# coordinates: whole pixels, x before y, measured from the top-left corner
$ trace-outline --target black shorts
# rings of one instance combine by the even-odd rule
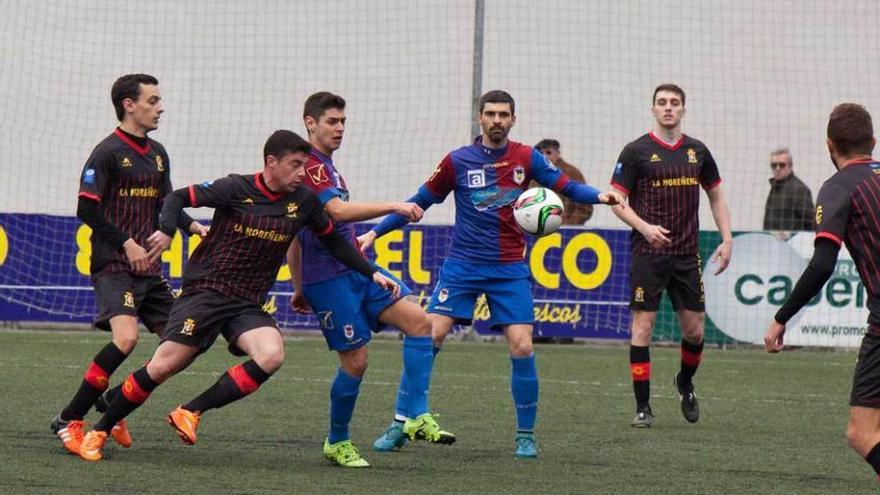
[[[631,267],[630,279],[632,291],[630,305],[631,310],[657,312],[664,288],[668,292],[673,308],[677,311],[682,309],[699,312],[705,312],[705,300],[701,268],[701,262],[699,254],[686,255],[634,254]]]
[[[256,303],[238,298],[230,297],[208,289],[187,289],[180,294],[173,307],[162,341],[168,340],[197,348],[204,353],[222,333],[228,344],[229,353],[239,356],[247,354],[235,345],[237,338],[245,332],[262,327],[277,327],[277,322]]]
[[[159,276],[140,276],[131,274],[127,272],[114,272],[105,274],[99,274],[93,279],[96,301],[98,305],[98,316],[93,324],[98,328],[107,331],[111,330],[109,321],[113,316],[126,315],[139,317],[150,332],[160,333],[168,320],[172,305],[175,299],[171,288],[165,279]]]
[[[863,407],[880,408],[880,335],[870,331],[864,336],[860,347],[858,359],[855,369],[850,400],[850,405]]]

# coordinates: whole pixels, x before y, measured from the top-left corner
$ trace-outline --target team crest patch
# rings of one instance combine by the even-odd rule
[[[448,291],[446,288],[442,288],[438,293],[438,301],[441,303],[445,303],[448,298]]]
[[[317,314],[319,322],[322,328],[326,330],[330,330],[334,328],[332,316],[332,311],[322,311]]]
[[[688,159],[688,163],[691,164],[696,164],[698,163],[695,150],[693,148],[689,148],[687,152]]]
[[[165,168],[162,157],[160,155],[156,155],[155,158],[158,173],[159,172],[164,172]]]
[[[134,308],[135,306],[133,293],[129,291],[127,291],[123,293],[123,306],[127,308]]]
[[[350,324],[346,324],[343,328],[344,335],[347,340],[352,340],[354,336],[354,329],[352,325]]]
[[[132,167],[132,162],[129,157],[124,157],[121,163],[121,167],[123,168],[127,168]]]
[[[513,180],[517,185],[521,185],[525,180],[525,172],[524,167],[520,166],[516,166],[513,170]]]
[[[311,181],[315,184],[319,184],[329,182],[329,178],[325,171],[325,165],[322,163],[320,163],[307,168],[306,171]]]
[[[288,203],[287,206],[287,210],[286,217],[291,218],[297,218],[298,204],[296,203]]]
[[[187,318],[184,322],[181,329],[180,334],[192,337],[196,326],[195,320],[191,318]]]
[[[486,186],[485,172],[484,170],[468,170],[467,173],[468,188],[477,188]]]
[[[635,302],[644,302],[644,289],[641,287],[636,287],[634,294],[634,298]]]

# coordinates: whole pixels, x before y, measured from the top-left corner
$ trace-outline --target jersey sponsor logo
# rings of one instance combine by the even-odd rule
[[[83,175],[83,182],[87,184],[94,184],[96,180],[96,173],[94,169],[90,168],[86,169]]]
[[[662,161],[660,157],[655,153],[653,153],[650,158],[650,162],[653,163],[660,162]]]
[[[127,308],[135,308],[134,296],[132,292],[130,291],[125,291],[123,294],[123,306]]]
[[[636,287],[634,293],[634,301],[639,303],[643,303],[644,301],[644,289],[641,287]]]
[[[817,205],[816,209],[815,218],[815,222],[817,225],[821,224],[823,216],[823,206],[821,205]]]
[[[486,183],[485,172],[484,170],[467,170],[467,182],[469,188],[476,188],[485,187]]]
[[[128,168],[133,166],[131,161],[129,157],[124,157],[121,163],[121,168]]]
[[[297,203],[288,203],[286,209],[287,207],[287,212],[285,216],[288,218],[290,218],[297,219],[298,205]]]
[[[484,169],[495,169],[502,168],[506,167],[510,165],[510,161],[503,161],[501,162],[492,163],[488,164],[485,164],[481,167]]]
[[[698,160],[697,159],[695,150],[693,148],[689,148],[687,152],[688,159],[688,163],[691,164],[698,164]]]
[[[325,171],[325,166],[323,163],[319,163],[310,167],[308,167],[306,171],[309,177],[314,184],[329,183],[329,178]]]
[[[494,208],[499,208],[514,204],[517,198],[523,192],[518,188],[501,188],[497,186],[493,186],[471,192],[471,199],[474,206],[478,211],[482,211]]]
[[[334,325],[332,317],[333,313],[332,311],[318,311],[317,315],[320,326],[325,330],[330,330],[334,329]]]
[[[524,167],[520,166],[516,166],[513,170],[513,180],[516,184],[521,185],[525,180],[525,172]]]
[[[151,186],[147,187],[142,187],[120,188],[118,195],[121,197],[131,197],[135,198],[139,197],[144,198],[157,198],[161,195],[159,189]]]
[[[187,318],[183,323],[181,331],[179,333],[183,335],[192,337],[196,326],[195,320],[191,318]]]
[[[693,186],[699,185],[699,180],[695,177],[682,176],[676,177],[651,180],[652,187],[670,187]]]
[[[165,168],[162,157],[160,155],[156,155],[155,158],[158,173],[159,172],[164,172]]]
[[[438,293],[438,302],[443,303],[447,301],[449,294],[447,289],[446,288],[442,288]]]
[[[293,235],[286,233],[277,231],[273,229],[261,229],[249,226],[246,226],[240,223],[235,223],[233,226],[233,232],[241,234],[250,237],[255,237],[260,239],[278,243],[287,243],[291,241]]]
[[[355,334],[353,326],[351,324],[347,324],[343,326],[343,331],[345,338],[349,341],[350,341],[354,338],[354,334]]]

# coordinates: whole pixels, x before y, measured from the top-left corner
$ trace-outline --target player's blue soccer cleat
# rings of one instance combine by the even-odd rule
[[[375,440],[373,447],[375,451],[384,452],[390,452],[404,446],[409,440],[403,431],[403,423],[394,420],[391,425],[386,429],[380,437]]]
[[[538,455],[536,443],[534,436],[534,433],[518,433],[516,437],[516,458],[536,458]]]

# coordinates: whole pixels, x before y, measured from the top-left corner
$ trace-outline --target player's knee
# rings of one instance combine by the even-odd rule
[[[254,360],[261,369],[267,373],[275,373],[283,364],[285,356],[283,345],[276,346],[271,346],[263,350],[259,355],[254,357]]]
[[[530,339],[524,339],[514,342],[510,342],[510,352],[511,356],[519,358],[531,356],[533,353],[533,348],[532,343]]]
[[[432,327],[431,323],[426,314],[423,313],[415,319],[410,327],[412,332],[409,335],[421,337],[430,336],[432,335]]]
[[[137,344],[140,335],[136,332],[126,332],[124,333],[115,334],[112,339],[115,346],[122,352],[127,355],[131,353]]]

